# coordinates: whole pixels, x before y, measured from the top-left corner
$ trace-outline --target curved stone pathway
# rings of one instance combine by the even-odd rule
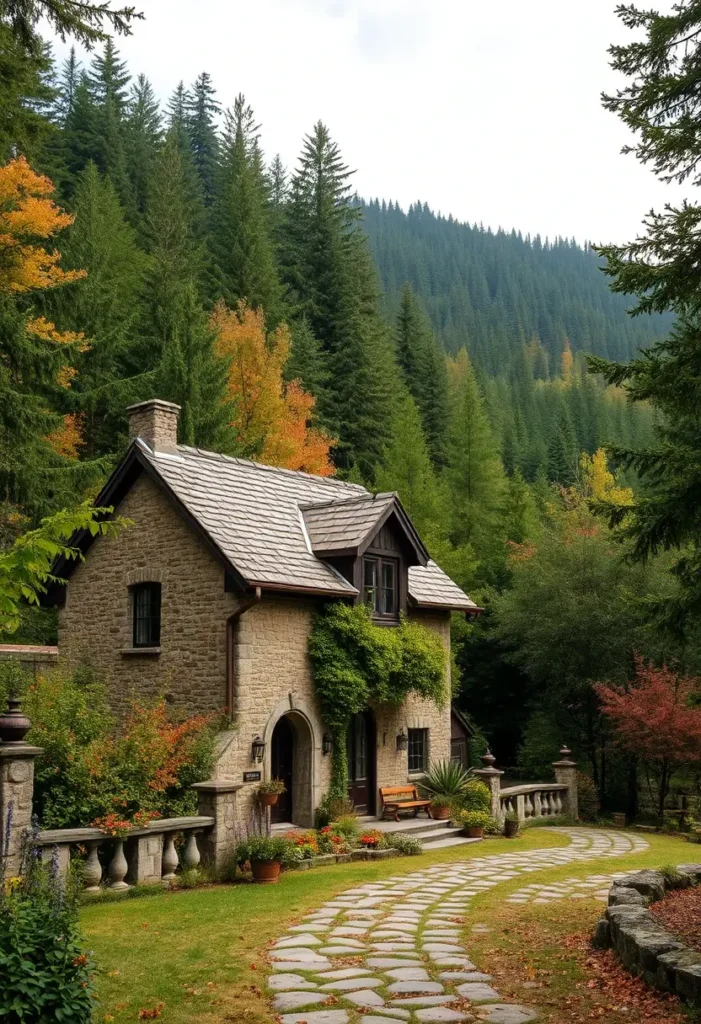
[[[557,829],[572,840],[568,847],[504,854],[440,864],[412,873],[399,875],[344,892],[288,930],[270,950],[273,973],[267,980],[282,1024],[392,1024],[391,1020],[420,1024],[445,1024],[477,1020],[495,1024],[525,1024],[538,1016],[531,1008],[503,1001],[487,973],[479,972],[459,940],[472,897],[520,875],[596,858],[611,858],[646,850],[647,841],[631,834],[585,829]],[[595,874],[584,880],[572,879],[552,885],[530,885],[507,898],[509,902],[548,902],[570,896],[599,894],[612,876]],[[475,926],[474,931],[489,930],[484,926]]]

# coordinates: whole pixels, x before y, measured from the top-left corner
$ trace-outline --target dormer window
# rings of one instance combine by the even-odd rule
[[[398,619],[398,561],[392,558],[366,557],[363,560],[363,598],[366,605],[372,611],[373,617],[384,619]]]

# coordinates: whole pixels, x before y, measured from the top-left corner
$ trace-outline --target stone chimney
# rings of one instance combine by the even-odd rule
[[[126,409],[129,421],[129,439],[141,438],[153,452],[175,453],[177,449],[177,429],[180,406],[163,400],[151,399],[130,406]]]

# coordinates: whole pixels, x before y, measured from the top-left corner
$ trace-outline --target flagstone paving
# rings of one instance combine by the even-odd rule
[[[270,950],[272,973],[268,983],[281,1024],[391,1024],[392,1019],[413,1024],[453,1024],[479,1020],[490,1024],[526,1024],[538,1017],[530,1007],[506,1002],[491,983],[487,965],[475,966],[459,939],[473,897],[524,874],[597,858],[612,858],[646,850],[649,844],[639,836],[605,830],[557,829],[570,838],[570,846],[496,855],[429,867],[424,870],[347,890],[288,930]],[[593,874],[584,879],[570,878],[558,883],[528,885],[505,898],[509,904],[549,903],[564,899],[603,898],[616,874]],[[489,932],[488,925],[473,926],[473,932]]]

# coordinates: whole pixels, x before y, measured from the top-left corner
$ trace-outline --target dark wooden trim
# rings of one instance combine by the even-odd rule
[[[418,563],[425,566],[430,557],[410,519],[403,507],[399,498],[395,495],[393,501],[388,504],[385,510],[375,523],[357,549],[358,556],[362,556],[371,545],[378,533],[392,515],[396,515],[400,527],[403,531],[409,544],[412,548]]]

